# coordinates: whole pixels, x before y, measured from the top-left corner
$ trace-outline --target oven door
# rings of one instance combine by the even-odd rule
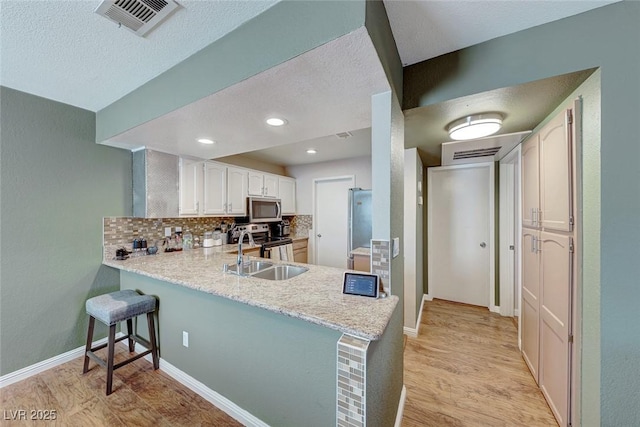
[[[280,199],[274,199],[249,197],[248,200],[249,222],[254,223],[274,222],[281,221],[281,203]]]

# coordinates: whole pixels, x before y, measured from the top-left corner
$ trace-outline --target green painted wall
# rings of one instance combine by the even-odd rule
[[[366,0],[366,11],[365,26],[377,52],[378,56],[392,88],[402,104],[402,95],[403,69],[384,4],[381,0]]]
[[[0,269],[0,376],[84,345],[86,330],[85,300],[89,297],[119,288],[119,276],[110,269],[102,266],[102,217],[131,215],[131,154],[125,151],[96,145],[94,141],[95,131],[95,113],[0,86],[1,201],[0,227],[2,231]]]
[[[160,349],[162,358],[224,396],[263,421],[274,426],[335,426],[336,412],[336,346],[341,332],[223,298],[127,272],[121,272],[122,289],[136,289],[144,293],[156,295],[160,301],[158,315]],[[369,404],[380,408],[382,420],[395,415],[398,401],[390,398],[402,384],[401,363],[399,377],[393,369],[394,378],[377,374],[397,365],[390,358],[402,360],[401,310],[396,309],[391,323],[381,341],[375,345],[376,351],[368,365],[375,374],[368,381],[372,390],[386,390],[385,394],[371,394]],[[182,330],[189,333],[189,348],[182,347]],[[390,424],[379,422],[376,417],[369,425],[382,427]]]
[[[97,113],[96,141],[103,141],[115,135],[228,87],[361,27],[365,24],[365,0],[341,1],[312,1],[286,0],[280,2],[207,47]]]
[[[640,330],[640,313],[635,302],[640,301],[640,262],[640,228],[637,221],[640,208],[640,147],[635,124],[640,116],[640,28],[640,2],[624,1],[487,42],[406,68],[404,75],[404,108],[414,108],[502,87],[506,87],[579,70],[600,67],[601,89],[601,128],[584,129],[587,142],[583,146],[583,189],[584,196],[582,217],[583,263],[592,274],[585,274],[583,279],[582,328],[590,333],[583,335],[583,349],[599,348],[600,352],[583,352],[583,366],[600,366],[600,383],[589,374],[582,377],[582,425],[635,425],[640,417],[640,409],[636,398],[640,384]]]

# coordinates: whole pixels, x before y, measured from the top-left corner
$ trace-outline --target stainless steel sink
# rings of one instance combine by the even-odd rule
[[[237,265],[235,264],[228,265],[227,272],[235,274],[250,275],[264,270],[269,268],[273,266],[273,263],[265,261],[252,260],[248,262],[245,262],[240,272],[238,273]]]
[[[263,270],[251,275],[254,277],[269,280],[277,280],[275,281],[286,280],[295,277],[308,271],[308,269],[304,267],[289,265],[277,265],[273,267]]]

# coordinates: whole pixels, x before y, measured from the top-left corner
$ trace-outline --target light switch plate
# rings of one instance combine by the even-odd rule
[[[392,253],[393,258],[397,257],[399,255],[400,251],[400,238],[398,237],[394,238],[393,237],[392,246]]]

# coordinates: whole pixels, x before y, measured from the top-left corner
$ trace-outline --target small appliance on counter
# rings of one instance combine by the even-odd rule
[[[290,224],[288,220],[283,220],[280,222],[272,223],[271,226],[271,235],[274,237],[288,237],[290,234]]]

